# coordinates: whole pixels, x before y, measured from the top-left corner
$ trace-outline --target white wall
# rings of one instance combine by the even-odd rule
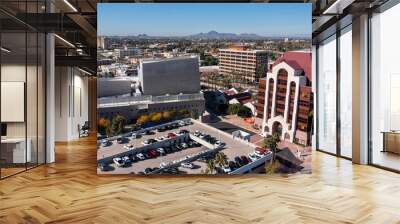
[[[88,78],[81,72],[78,69],[70,67],[56,67],[55,98],[55,141],[67,141],[79,138],[78,125],[83,125],[85,121],[88,121]]]

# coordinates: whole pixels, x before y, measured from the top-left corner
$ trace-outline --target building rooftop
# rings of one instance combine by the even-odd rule
[[[293,51],[285,52],[284,55],[277,59],[273,65],[274,66],[284,61],[292,67],[297,70],[301,70],[300,69],[304,71],[305,75],[310,81],[312,80],[311,59],[311,51],[305,51],[301,50],[303,51]]]
[[[143,58],[142,63],[152,63],[157,62],[172,61],[186,59],[194,58],[198,58],[198,56],[196,55],[189,55],[187,56],[183,56],[168,58],[152,58],[144,59]]]

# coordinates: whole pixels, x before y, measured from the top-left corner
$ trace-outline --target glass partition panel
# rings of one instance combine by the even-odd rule
[[[399,44],[400,34],[396,28],[400,19],[400,4],[398,4],[380,14],[374,15],[371,20],[372,40],[371,58],[372,62],[371,83],[371,94],[370,109],[371,123],[372,159],[372,163],[381,166],[396,170],[400,170],[400,102],[399,98],[400,94],[400,69],[398,61],[398,52],[400,52],[400,46]]]
[[[1,153],[2,177],[8,176],[26,170],[26,162],[30,162],[31,157],[30,152],[26,150],[28,145],[26,133],[26,113],[25,109],[26,103],[26,82],[27,68],[26,63],[27,59],[26,36],[26,32],[3,32],[1,35],[1,44],[2,48],[1,53],[1,118],[2,126]]]
[[[341,31],[340,42],[340,82],[340,149],[341,155],[350,158],[352,157],[352,29],[351,25]]]
[[[317,118],[318,126],[318,145],[318,149],[324,151],[336,154],[336,129],[337,131],[336,122],[336,99],[337,95],[336,86],[336,36],[334,35],[320,44],[318,48],[318,59],[317,63],[318,69],[318,76],[317,80],[318,84],[318,88],[317,92],[318,96],[318,120]]]

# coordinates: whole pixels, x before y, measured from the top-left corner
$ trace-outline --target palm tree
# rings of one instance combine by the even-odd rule
[[[280,141],[280,137],[278,133],[275,133],[271,135],[273,136],[268,136],[268,137],[264,139],[264,146],[268,148],[272,151],[273,155],[272,154],[271,166],[274,165],[276,158],[276,154],[277,146]]]
[[[223,167],[227,165],[228,163],[228,157],[222,152],[218,152],[215,157],[215,163],[219,165],[218,166],[222,168]]]
[[[205,174],[213,174],[215,170],[216,166],[215,165],[215,160],[213,159],[211,159],[207,161],[207,168],[205,172],[207,173]]]

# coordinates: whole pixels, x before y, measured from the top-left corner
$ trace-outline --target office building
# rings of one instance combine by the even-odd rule
[[[122,49],[116,49],[117,53],[117,57],[121,58],[132,57],[137,57],[143,55],[143,51],[142,49],[134,48],[124,48]]]
[[[243,76],[247,81],[252,82],[258,82],[260,78],[265,77],[267,70],[268,59],[267,58],[267,51],[263,50],[250,50],[248,46],[244,45],[233,45],[226,49],[219,49],[218,60],[219,58],[219,69],[221,74],[226,75],[236,75]]]
[[[120,114],[129,119],[136,119],[139,115],[170,110],[189,110],[195,114],[200,115],[205,111],[205,102],[203,94],[200,91],[200,85],[198,57],[176,57],[178,58],[160,59],[150,59],[142,60],[138,68],[138,77],[100,78],[98,83],[99,87],[98,94],[98,111],[99,117],[104,117],[111,118],[116,115]],[[160,80],[166,80],[161,83]]]
[[[272,71],[267,74],[266,78],[261,79],[259,86],[258,101],[256,105],[257,109],[257,117],[262,119],[262,135],[265,136],[278,133],[283,140],[304,145],[311,145],[312,114],[313,106],[313,96],[311,84],[311,51],[294,51],[292,52],[287,52],[281,57],[276,60],[272,67]]]
[[[171,95],[176,94],[187,94],[198,93],[200,90],[200,76],[198,60],[198,56],[186,56],[184,57],[180,57],[165,59],[146,59],[141,62],[138,68],[139,81],[144,95],[153,95],[155,96],[169,94]],[[166,80],[161,83],[160,80]]]

